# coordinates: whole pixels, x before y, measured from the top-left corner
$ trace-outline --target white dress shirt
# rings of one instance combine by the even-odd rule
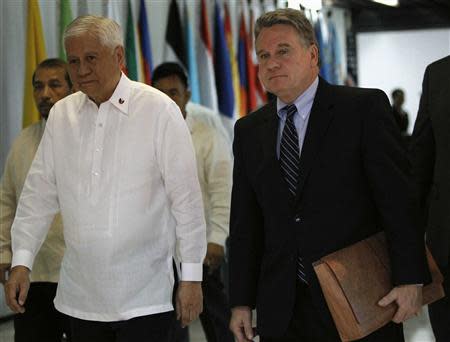
[[[232,170],[232,165],[230,148],[222,135],[216,129],[205,122],[203,117],[195,115],[196,111],[192,107],[188,107],[186,119],[187,124],[191,133],[196,156],[199,182],[201,187],[207,227],[207,239],[208,243],[214,243],[225,247],[225,241],[229,234],[229,223],[231,196]]]
[[[202,105],[195,103],[189,101],[186,106],[186,112],[189,114],[187,115],[195,118],[206,123],[210,126],[217,130],[226,142],[228,144],[230,152],[230,156],[232,156],[231,146],[232,140],[232,135],[227,130],[221,118],[223,116],[211,109]]]
[[[25,183],[12,230],[13,265],[24,265],[31,269],[34,258],[46,234],[53,215],[60,210],[63,218],[66,247],[55,304],[59,311],[81,319],[99,321],[115,321],[173,310],[171,302],[173,284],[172,259],[177,241],[182,264],[182,280],[200,281],[202,277],[202,264],[206,249],[206,234],[201,193],[197,176],[194,151],[188,129],[176,104],[161,92],[144,84],[131,81],[123,74],[110,99],[98,106],[80,91],[56,103],[51,111],[45,132]]]

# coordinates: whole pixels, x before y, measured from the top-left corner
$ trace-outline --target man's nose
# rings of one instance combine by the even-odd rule
[[[275,69],[279,67],[279,63],[277,62],[275,58],[269,58],[266,62],[266,67],[270,70],[271,70]]]
[[[41,93],[41,98],[43,99],[47,99],[51,98],[52,92],[51,88],[47,85],[45,85]]]
[[[82,76],[81,77],[89,74],[90,73],[90,69],[86,62],[80,61],[79,66],[77,72],[78,76]]]

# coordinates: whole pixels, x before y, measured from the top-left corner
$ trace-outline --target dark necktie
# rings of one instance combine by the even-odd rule
[[[297,110],[295,105],[290,105],[283,108],[287,111],[285,126],[284,127],[280,145],[280,165],[289,190],[294,197],[296,196],[296,192],[299,174],[300,157],[298,136],[296,128],[293,121],[293,117]]]
[[[295,197],[297,193],[297,188],[300,169],[300,155],[298,134],[293,120],[294,114],[297,113],[297,109],[295,105],[289,105],[284,108],[287,112],[285,125],[283,131],[280,144],[280,154],[279,159],[283,175],[287,183],[290,192]],[[297,275],[299,279],[305,283],[307,283],[303,262],[301,256],[298,259]]]

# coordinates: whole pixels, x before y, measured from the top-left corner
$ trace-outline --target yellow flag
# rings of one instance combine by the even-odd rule
[[[38,64],[46,58],[46,51],[38,0],[28,0],[27,31],[25,55],[26,56],[25,67],[23,114],[23,127],[25,127],[41,119],[35,104],[33,96],[32,76]]]
[[[240,78],[236,55],[234,47],[234,42],[232,33],[230,13],[229,12],[227,3],[224,4],[225,16],[225,33],[227,41],[227,45],[229,50],[229,56],[230,60],[232,81],[234,94],[234,117],[239,117],[240,107],[240,92],[241,94],[240,85]]]

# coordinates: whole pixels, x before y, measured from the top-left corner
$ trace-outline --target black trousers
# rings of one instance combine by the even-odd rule
[[[71,317],[70,319],[73,342],[135,342],[139,341],[152,342],[167,342],[169,338],[169,334],[174,322],[174,311],[138,317],[123,321],[108,322],[88,321]]]
[[[229,329],[229,323],[231,315],[221,276],[220,268],[210,273],[208,267],[204,265],[203,272],[204,276],[203,277],[202,287],[204,299],[203,304],[203,311],[199,316],[206,338],[208,342],[234,342],[234,338],[233,335]],[[188,328],[182,328],[177,320],[171,340],[171,342],[189,342],[189,337]]]
[[[289,326],[288,330],[285,335],[279,338],[268,338],[261,335],[260,342],[341,342],[336,328],[331,328],[323,322],[313,303],[308,287],[302,283],[297,283],[297,293],[294,314]],[[389,323],[389,324],[359,341],[364,342],[399,342],[404,341],[403,328],[401,324]]]
[[[430,320],[434,335],[436,339],[436,342],[446,342],[450,341],[450,298],[449,300],[450,292],[450,267],[445,268],[441,268],[441,271],[444,275],[444,284],[446,296],[442,299],[434,303],[429,305],[429,312]]]
[[[70,341],[69,326],[69,321],[67,316],[57,311],[54,306],[53,301],[56,294],[57,284],[48,282],[32,282],[30,287],[25,305],[25,313],[14,316],[15,342],[61,342],[64,332],[66,335],[66,341]]]

